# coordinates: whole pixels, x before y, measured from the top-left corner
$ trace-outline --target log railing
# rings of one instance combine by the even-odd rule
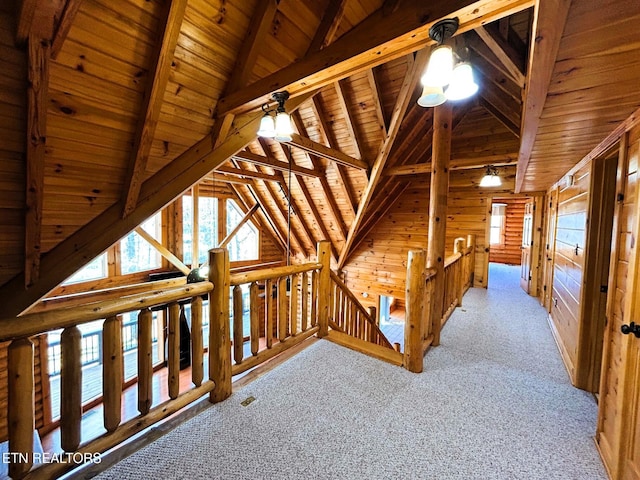
[[[408,257],[406,288],[406,308],[404,366],[412,372],[421,372],[423,368],[423,359],[424,355],[433,342],[435,332],[440,330],[457,306],[461,306],[464,293],[473,285],[474,265],[474,237],[469,234],[466,243],[464,238],[455,239],[454,254],[445,259],[444,268],[444,275],[439,279],[434,269],[426,269],[426,250],[410,250]],[[438,280],[444,283],[443,298],[434,298],[435,284]]]
[[[402,365],[402,355],[397,352],[378,326],[376,320],[377,316],[375,307],[371,307],[367,310],[339,277],[331,271],[331,284],[329,302],[329,325],[331,329],[328,335],[328,339],[347,347],[398,365]]]
[[[231,395],[231,377],[254,367],[316,333],[319,337],[327,335],[330,291],[330,247],[328,242],[318,242],[318,262],[234,273],[229,270],[228,250],[219,248],[210,250],[208,281],[184,285],[149,283],[148,288],[118,289],[121,298],[104,291],[99,302],[89,296],[84,304],[74,298],[70,307],[62,308],[53,306],[16,318],[0,319],[0,341],[11,341],[8,351],[8,375],[9,475],[13,478],[54,478],[118,444],[208,394],[212,402],[222,401]],[[62,449],[69,454],[69,461],[44,464],[33,469],[34,403],[34,350],[30,337],[62,328],[60,343],[61,418],[59,423]],[[81,442],[82,403],[81,324],[104,319],[102,330],[103,425],[107,433],[85,443]],[[122,413],[123,362],[122,314],[137,312],[137,366],[138,416],[124,422]],[[165,310],[167,322],[167,389],[169,399],[154,406],[159,399],[153,399],[152,330],[152,310]],[[180,384],[180,315],[185,302],[191,305],[191,386]],[[249,296],[248,355],[243,350],[245,339],[241,287],[248,284]],[[209,351],[204,350],[203,321],[208,309],[209,321]],[[260,311],[260,284],[264,286],[263,315]],[[208,379],[205,379],[205,360],[208,360]],[[230,299],[233,304],[234,316],[230,316]],[[202,300],[208,296],[208,307]]]

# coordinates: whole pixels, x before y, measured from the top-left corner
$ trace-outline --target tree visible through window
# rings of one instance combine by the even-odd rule
[[[250,221],[245,223],[228,244],[229,256],[230,261],[255,260],[259,259],[259,236],[257,228]],[[244,215],[235,201],[229,200],[227,203],[227,232],[231,232],[240,222]]]
[[[64,285],[100,279],[107,277],[107,257],[105,252],[97,257],[62,283]]]
[[[205,263],[208,258],[208,251],[217,245],[217,199],[212,197],[207,197],[203,196],[198,198],[198,260],[199,264]],[[183,241],[184,263],[188,265],[192,265],[193,237],[193,197],[188,194],[183,197]]]
[[[492,205],[490,232],[490,245],[504,245],[505,241],[506,206],[506,204],[500,204],[496,203]]]
[[[120,255],[121,273],[122,275],[155,269],[161,267],[161,259],[157,250],[135,232],[132,232],[120,241]],[[160,212],[153,216],[141,224],[142,228],[157,240],[161,242],[161,227]]]

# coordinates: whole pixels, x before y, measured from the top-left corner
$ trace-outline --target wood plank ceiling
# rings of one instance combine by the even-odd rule
[[[412,180],[426,178],[430,159],[432,110],[417,107],[418,80],[428,56],[428,27],[442,17],[459,16],[461,33],[454,38],[456,51],[476,65],[481,89],[475,99],[455,106],[452,168],[462,169],[514,164],[518,157],[523,91],[529,79],[528,58],[534,0],[443,0],[425,3],[419,0],[213,0],[56,0],[13,0],[0,5],[0,61],[8,74],[0,79],[0,130],[2,219],[0,233],[0,300],[12,299],[17,313],[214,169],[218,171],[214,181],[229,182],[238,198],[249,208],[258,202],[273,236],[284,243],[287,233],[287,197],[292,199],[291,241],[294,255],[312,255],[316,240],[330,239],[335,261],[342,267],[357,244]],[[262,103],[268,101],[271,92],[287,88],[293,96],[285,106],[293,115],[297,135],[287,144],[255,138]],[[585,27],[594,21],[584,8],[576,10],[580,26],[566,31],[560,51],[566,63],[549,89],[553,96],[572,77],[577,89],[585,80],[571,70]],[[622,60],[630,50],[609,45],[615,35],[607,31],[606,56],[636,68],[638,58]],[[534,168],[542,151],[536,143],[529,164]],[[542,188],[540,181],[525,188]]]

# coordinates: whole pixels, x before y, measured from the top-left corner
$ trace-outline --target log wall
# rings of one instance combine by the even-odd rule
[[[528,199],[524,197],[522,198],[494,198],[492,203],[502,203],[506,204],[505,221],[505,231],[504,244],[500,245],[490,245],[489,261],[492,262],[513,265],[520,265],[521,261],[521,255],[522,235],[524,215],[524,206]]]

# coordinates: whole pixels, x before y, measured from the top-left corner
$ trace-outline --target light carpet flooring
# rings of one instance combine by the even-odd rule
[[[279,367],[235,393],[229,400],[210,408],[96,477],[102,479],[546,479],[602,479],[607,478],[593,442],[597,408],[592,396],[571,386],[548,328],[545,313],[536,300],[523,293],[518,286],[518,268],[492,265],[489,289],[471,289],[445,327],[440,346],[429,351],[424,360],[424,374],[414,374],[325,341],[317,342]],[[245,408],[239,403],[251,395],[257,399]]]

